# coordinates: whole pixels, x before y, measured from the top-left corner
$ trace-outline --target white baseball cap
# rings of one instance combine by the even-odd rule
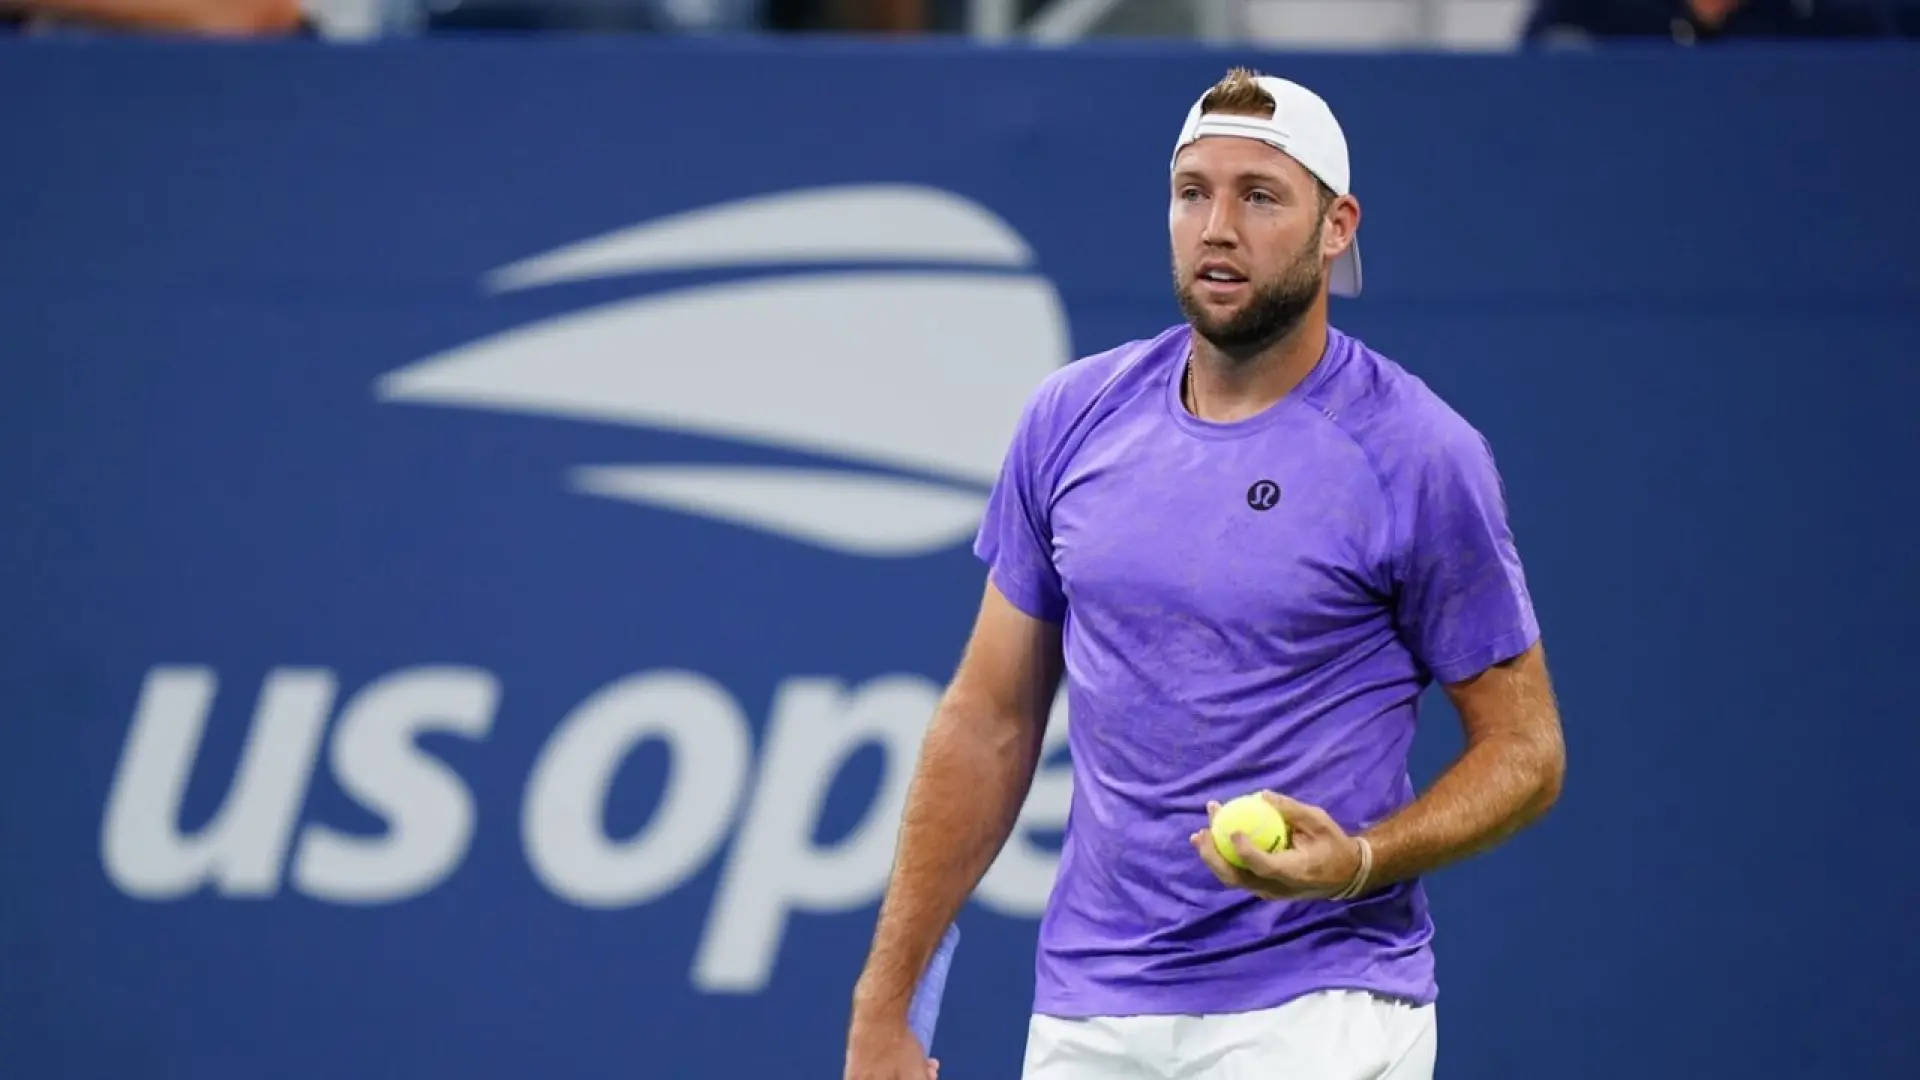
[[[1205,94],[1191,106],[1172,157],[1176,163],[1181,148],[1205,136],[1230,136],[1260,140],[1287,154],[1339,196],[1349,194],[1350,166],[1345,135],[1327,103],[1313,92],[1295,82],[1271,76],[1257,76],[1254,81],[1273,98],[1275,108],[1270,118],[1202,111]],[[1335,295],[1351,298],[1360,294],[1363,279],[1357,237],[1331,267],[1330,291]]]

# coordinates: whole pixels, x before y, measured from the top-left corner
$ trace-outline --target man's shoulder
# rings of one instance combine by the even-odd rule
[[[1385,486],[1404,484],[1435,467],[1488,455],[1486,437],[1426,381],[1356,338],[1347,338],[1352,350],[1334,377],[1317,394],[1320,409],[1362,449]]]
[[[1133,339],[1106,350],[1079,358],[1051,372],[1034,390],[1027,405],[1028,425],[1058,435],[1116,403],[1133,399],[1140,392],[1158,385],[1157,375],[1186,350],[1186,326],[1179,323],[1150,338]]]
[[[1323,412],[1364,450],[1384,477],[1458,453],[1472,451],[1485,443],[1482,435],[1459,411],[1415,373],[1356,338],[1346,338],[1348,354],[1337,375],[1322,388],[1318,402]]]

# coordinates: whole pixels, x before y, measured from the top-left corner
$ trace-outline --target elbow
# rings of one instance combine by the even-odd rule
[[[986,754],[994,758],[1018,761],[1037,756],[1046,718],[992,699],[950,690],[939,705],[927,739],[947,748],[965,747],[968,752]]]
[[[1537,749],[1533,757],[1531,773],[1533,778],[1532,792],[1527,807],[1527,818],[1529,822],[1544,816],[1558,801],[1563,789],[1566,765],[1564,743],[1556,737]]]

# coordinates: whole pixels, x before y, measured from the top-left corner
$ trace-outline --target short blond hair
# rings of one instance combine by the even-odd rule
[[[1218,113],[1272,118],[1276,107],[1275,98],[1255,81],[1263,74],[1247,67],[1234,67],[1201,98],[1201,113]]]
[[[1214,113],[1272,118],[1277,106],[1274,97],[1256,81],[1264,74],[1248,67],[1234,67],[1203,95],[1200,105],[1201,114]],[[1319,213],[1324,217],[1335,196],[1334,191],[1314,176]]]

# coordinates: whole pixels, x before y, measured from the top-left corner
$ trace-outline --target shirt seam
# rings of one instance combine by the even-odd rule
[[[1385,507],[1387,518],[1387,557],[1393,579],[1388,583],[1396,588],[1401,576],[1401,558],[1399,550],[1399,513],[1389,490],[1383,470],[1369,446],[1343,424],[1337,416],[1316,400],[1308,399],[1299,404],[1310,408],[1313,413],[1346,439],[1361,453],[1376,484],[1376,489]]]
[[[1177,326],[1147,340],[1138,354],[1115,366],[1081,402],[1067,406],[1072,415],[1066,423],[1060,423],[1057,415],[1049,418],[1056,437],[1049,439],[1041,459],[1034,464],[1035,479],[1045,481],[1045,508],[1050,521],[1053,504],[1058,495],[1057,486],[1067,464],[1091,435],[1093,426],[1088,419],[1125,376],[1147,360],[1154,350],[1163,344],[1166,338],[1177,331]]]

